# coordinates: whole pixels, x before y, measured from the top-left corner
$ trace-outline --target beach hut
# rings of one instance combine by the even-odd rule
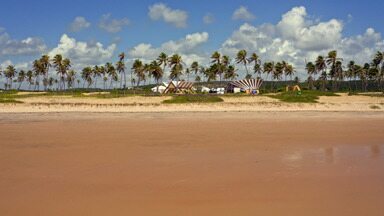
[[[195,88],[193,88],[193,84],[192,82],[180,81],[171,81],[171,82],[167,84],[165,89],[163,93],[165,94],[170,93],[184,94],[187,93],[193,93],[195,92]]]
[[[242,79],[244,80],[239,80],[230,82],[227,87],[227,92],[238,92],[238,88],[242,89],[244,91],[249,94],[256,94],[259,92],[259,88],[260,88],[263,82],[263,80],[261,79]]]

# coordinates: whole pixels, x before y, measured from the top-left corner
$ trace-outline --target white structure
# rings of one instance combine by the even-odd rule
[[[151,90],[152,92],[157,93],[161,93],[161,94],[165,91],[166,87],[164,86],[155,86],[157,87],[153,87]]]
[[[241,92],[241,88],[239,88],[235,87],[234,89],[233,87],[233,93],[236,93],[234,94],[239,93]]]
[[[210,89],[206,87],[203,86],[201,90],[202,93],[209,93],[210,91]]]
[[[225,88],[217,88],[217,90],[216,88],[217,94],[222,94],[222,96],[225,92]]]

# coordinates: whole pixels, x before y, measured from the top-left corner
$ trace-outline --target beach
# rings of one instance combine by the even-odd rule
[[[58,112],[113,113],[147,113],[160,112],[164,113],[169,112],[235,112],[285,112],[290,111],[294,112],[301,111],[334,112],[384,112],[384,98],[380,92],[377,96],[356,95],[348,96],[348,93],[337,93],[338,96],[320,96],[316,103],[287,103],[264,95],[256,96],[221,96],[224,102],[216,103],[194,103],[172,104],[165,104],[164,101],[169,100],[173,96],[138,96],[132,95],[124,97],[111,98],[85,97],[72,96],[68,95],[62,96],[58,95],[50,96],[40,96],[37,94],[33,97],[17,98],[21,103],[0,103],[0,113],[53,113]],[[30,92],[19,92],[18,95],[23,94],[34,94]]]
[[[77,106],[65,105],[70,112],[58,112],[54,105],[48,106],[44,105],[29,112],[20,108],[27,104],[3,105],[0,119],[0,214],[5,216],[26,215],[32,216],[65,215],[161,215],[293,215],[297,216],[312,215],[361,215],[380,216],[384,210],[382,203],[384,199],[384,112],[370,108],[365,101],[349,106],[360,107],[364,112],[347,107],[353,102],[347,100],[327,102],[332,109],[319,111],[313,108],[325,104],[294,105],[274,105],[277,111],[249,112],[251,105],[244,105],[247,109],[232,111],[214,112],[212,107],[224,105],[191,105],[198,111],[178,112],[168,112],[183,105],[122,106],[123,112],[92,112],[97,106],[84,105],[87,110],[79,110]],[[153,107],[167,107],[167,112],[153,112]],[[293,112],[285,112],[285,106],[291,106]],[[137,112],[124,112],[134,106]],[[304,106],[302,110],[293,111],[296,106]],[[152,111],[140,112],[139,108]],[[198,106],[209,108],[208,112]],[[335,112],[336,107],[345,107]],[[234,101],[224,103],[239,103]]]

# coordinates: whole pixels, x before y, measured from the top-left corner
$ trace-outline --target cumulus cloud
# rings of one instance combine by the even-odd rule
[[[212,24],[215,20],[214,16],[210,13],[207,13],[203,18],[203,22],[206,24]]]
[[[24,56],[40,54],[44,52],[47,48],[47,47],[43,40],[39,38],[35,37],[29,37],[22,40],[19,40],[11,38],[9,34],[2,28],[0,28],[0,57],[5,56],[20,56],[24,55]]]
[[[232,19],[235,20],[240,20],[249,21],[255,19],[255,16],[250,12],[249,12],[247,8],[243,6],[240,6],[239,8],[235,10],[232,16]]]
[[[104,14],[101,18],[101,19],[99,23],[99,28],[106,31],[110,33],[115,33],[120,32],[123,28],[124,27],[129,25],[130,24],[130,20],[127,18],[117,19],[113,19],[111,18],[111,14]]]
[[[99,42],[88,42],[78,41],[74,38],[69,37],[69,36],[65,34],[61,36],[59,44],[49,52],[49,56],[53,57],[57,54],[61,54],[65,57],[71,59],[74,67],[80,69],[85,66],[103,64],[111,59],[116,49],[116,44],[112,44],[107,47],[103,47],[105,46]]]
[[[72,32],[78,32],[89,27],[90,27],[91,24],[83,17],[79,16],[78,18],[77,16],[71,24],[70,23],[69,30]]]
[[[334,19],[323,21],[310,19],[304,7],[295,7],[281,16],[281,20],[276,24],[270,24],[268,23],[256,26],[246,23],[242,25],[236,30],[232,34],[222,45],[220,51],[228,55],[234,56],[238,50],[243,49],[257,53],[262,57],[264,61],[273,61],[285,60],[293,63],[296,67],[298,72],[304,72],[304,68],[305,60],[312,61],[319,55],[326,55],[329,51],[334,49],[338,50],[340,56],[346,61],[353,59],[360,63],[369,62],[376,51],[384,49],[384,43],[381,34],[376,32],[370,27],[364,34],[350,37],[344,37],[342,36],[344,26],[342,21]]]
[[[148,17],[149,16],[152,20],[161,20],[167,23],[169,23],[173,25],[178,28],[184,28],[187,26],[187,22],[188,16],[187,12],[182,10],[177,9],[173,9],[162,3],[158,3],[149,7]]]
[[[200,33],[188,34],[183,38],[176,41],[171,40],[162,44],[158,47],[154,47],[150,44],[144,43],[139,44],[131,49],[128,53],[129,57],[133,59],[137,58],[142,59],[145,61],[149,61],[157,58],[160,53],[163,52],[167,53],[169,55],[176,54],[176,53],[181,55],[184,63],[189,66],[193,61],[198,61],[202,63],[206,62],[207,60],[206,54],[205,54],[199,49],[203,44],[207,42],[209,38],[209,34],[206,32],[202,32]]]

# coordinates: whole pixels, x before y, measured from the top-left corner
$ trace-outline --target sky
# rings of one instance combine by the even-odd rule
[[[384,14],[381,10],[384,6],[384,0],[370,0],[362,1],[352,0],[270,1],[243,0],[235,1],[212,0],[208,1],[196,0],[185,1],[175,0],[162,1],[142,0],[76,0],[57,1],[39,0],[1,0],[0,19],[0,67],[4,68],[11,63],[19,69],[30,69],[32,61],[44,54],[52,56],[59,53],[71,59],[74,69],[79,70],[85,66],[103,64],[108,61],[116,61],[119,53],[124,51],[127,55],[127,68],[131,67],[131,62],[137,58],[147,61],[153,60],[163,51],[169,55],[176,53],[182,55],[184,63],[188,65],[197,60],[203,65],[208,64],[210,54],[215,51],[234,57],[238,50],[244,49],[251,53],[255,52],[260,56],[262,61],[276,61],[285,60],[293,64],[300,75],[304,76],[304,62],[312,61],[319,55],[326,55],[329,50],[337,49],[340,57],[347,61],[354,59],[359,64],[370,60],[376,51],[384,51],[384,42],[382,38]],[[239,74],[244,73],[243,68],[239,65]]]

